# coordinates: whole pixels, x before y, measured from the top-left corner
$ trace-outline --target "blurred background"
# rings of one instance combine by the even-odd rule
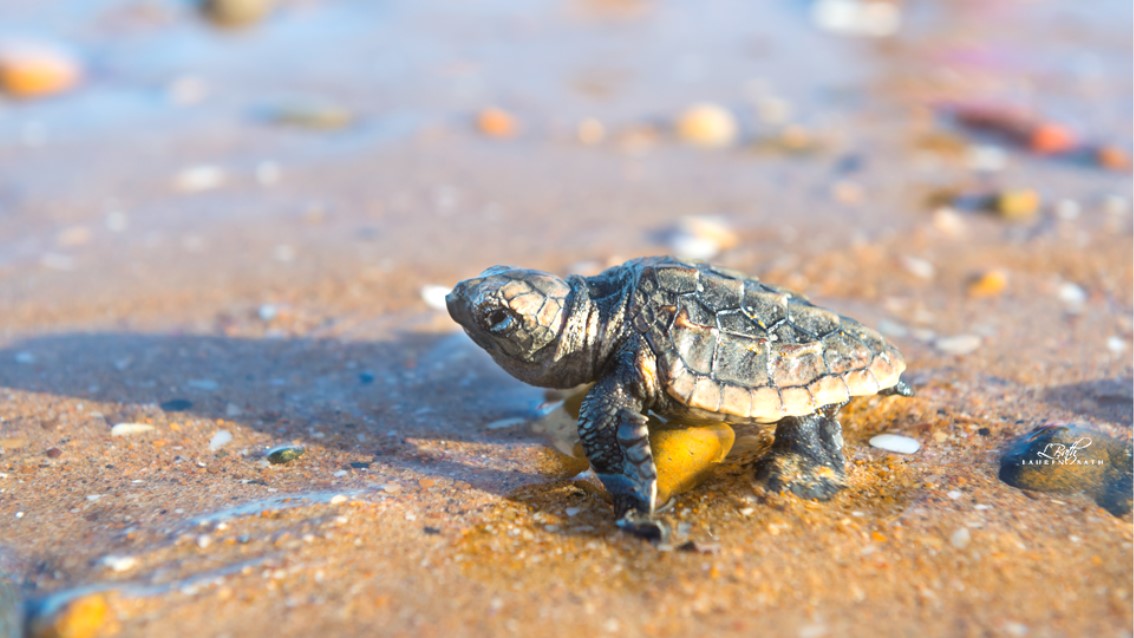
[[[1063,212],[1104,205],[1108,197],[1125,197],[1113,170],[1125,174],[1131,110],[1129,2],[909,2],[834,0],[692,4],[623,0],[461,3],[222,0],[104,2],[0,2],[0,59],[5,95],[0,105],[0,284],[17,314],[33,303],[58,320],[96,304],[141,304],[165,298],[183,301],[338,281],[389,302],[424,282],[448,283],[498,261],[585,270],[623,256],[675,251],[703,257],[719,253],[681,219],[708,218],[711,232],[738,234],[717,247],[737,247],[729,259],[754,271],[793,270],[790,254],[853,245],[922,225],[940,208],[985,211],[997,194],[1021,195],[1026,222],[1065,200]],[[1036,126],[1055,129],[1051,147],[1030,139]]]

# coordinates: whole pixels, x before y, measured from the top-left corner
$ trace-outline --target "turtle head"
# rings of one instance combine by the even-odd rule
[[[560,363],[558,343],[567,323],[572,286],[565,280],[545,272],[495,265],[474,278],[459,282],[445,300],[451,316],[479,346],[488,352],[498,364],[520,380],[537,385],[552,387],[569,387],[577,384]]]

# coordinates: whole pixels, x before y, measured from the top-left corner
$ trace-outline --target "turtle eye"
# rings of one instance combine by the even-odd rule
[[[514,322],[512,314],[503,309],[496,309],[487,314],[484,319],[484,326],[491,332],[499,334],[508,331]]]

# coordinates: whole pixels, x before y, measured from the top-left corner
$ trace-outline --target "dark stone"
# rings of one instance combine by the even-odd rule
[[[189,410],[194,405],[189,399],[177,398],[162,402],[159,405],[161,409],[167,412],[179,412]]]

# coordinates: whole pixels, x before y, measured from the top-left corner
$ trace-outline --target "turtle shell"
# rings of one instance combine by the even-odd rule
[[[823,406],[843,403],[853,396],[871,395],[896,385],[906,365],[899,351],[875,331],[853,320],[812,304],[804,297],[739,273],[700,263],[683,262],[669,258],[652,258],[639,261],[638,286],[630,312],[635,329],[642,334],[656,357],[658,380],[670,396],[690,408],[741,420],[771,423],[788,416],[810,415]]]

